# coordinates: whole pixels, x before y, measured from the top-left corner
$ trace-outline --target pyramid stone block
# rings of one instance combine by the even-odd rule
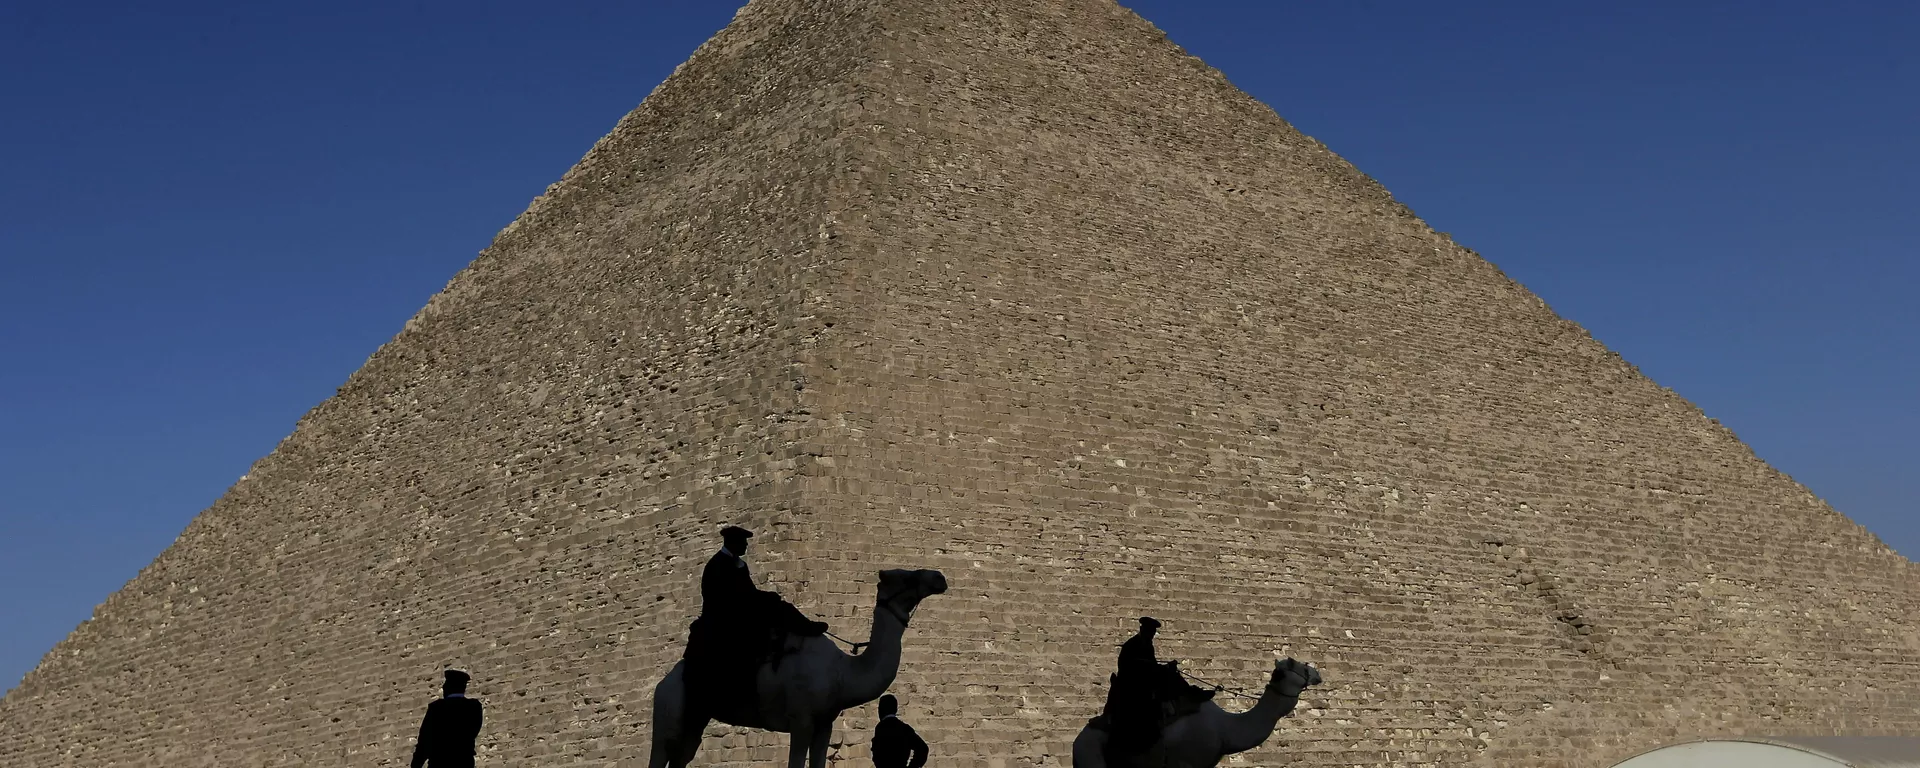
[[[1245,764],[1599,766],[1680,736],[1894,734],[1920,731],[1920,570],[1758,458],[1730,432],[1646,377],[1481,258],[1428,227],[1370,179],[1108,0],[755,0],[619,124],[287,438],[0,702],[0,766],[401,765],[440,668],[464,667],[488,710],[481,765],[602,766],[645,760],[650,689],[676,658],[698,604],[698,572],[725,523],[754,527],[759,577],[843,634],[863,635],[878,568],[941,568],[953,589],[920,608],[894,692],[945,765],[1066,766],[1071,738],[1100,707],[1116,646],[1144,613],[1164,620],[1160,650],[1203,678],[1256,691],[1277,655],[1314,661],[1328,678]],[[716,726],[698,762],[719,767],[784,761],[785,737]],[[865,762],[868,708],[840,720],[835,756]]]

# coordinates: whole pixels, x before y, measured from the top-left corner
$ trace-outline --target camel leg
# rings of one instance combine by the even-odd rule
[[[678,731],[662,738],[657,731],[651,749],[649,768],[684,768],[690,764],[701,744],[708,718],[682,718]]]
[[[1104,751],[1107,743],[1107,734],[1094,728],[1083,728],[1072,744],[1072,768],[1107,768]]]
[[[830,718],[816,726],[809,747],[809,768],[826,768],[826,759],[831,740],[834,719]]]
[[[670,768],[683,768],[690,765],[703,740],[705,728],[710,719],[704,716],[691,715],[683,718],[682,729]]]
[[[649,768],[670,768],[673,756],[678,753],[682,718],[687,705],[681,667],[676,666],[657,684],[653,692],[652,720]]]
[[[788,768],[807,768],[809,755],[812,749],[818,729],[809,721],[803,718],[795,718],[792,722],[793,726],[790,732],[790,740]]]
[[[650,768],[683,768],[690,763],[700,744],[709,718],[703,714],[692,712],[685,687],[682,666],[676,665],[654,689],[652,721],[652,740],[649,763]]]

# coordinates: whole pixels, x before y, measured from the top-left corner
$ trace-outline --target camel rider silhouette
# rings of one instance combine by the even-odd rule
[[[1124,750],[1143,750],[1157,741],[1160,731],[1170,720],[1193,710],[1213,697],[1214,692],[1190,685],[1178,670],[1178,661],[1158,662],[1153,641],[1161,622],[1149,617],[1141,617],[1139,631],[1123,644],[1119,656],[1117,674],[1113,680],[1108,703],[1109,722],[1112,727],[1109,744]]]
[[[774,592],[756,588],[745,558],[752,533],[743,528],[730,526],[722,530],[724,546],[707,561],[701,580],[702,612],[691,633],[686,651],[690,688],[698,693],[722,689],[751,692],[753,676],[760,662],[776,649],[775,645],[783,635],[818,636],[827,631],[828,624],[811,620]]]
[[[771,628],[805,636],[815,636],[825,633],[829,624],[810,620],[798,609],[774,592],[760,589],[754,585],[748,565],[744,559],[752,533],[738,526],[730,526],[722,530],[724,546],[710,558],[704,569],[701,584],[704,616],[718,616],[726,619],[758,620]]]

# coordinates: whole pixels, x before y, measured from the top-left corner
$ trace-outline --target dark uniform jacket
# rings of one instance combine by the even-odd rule
[[[722,549],[710,558],[703,571],[701,583],[702,603],[702,615],[725,621],[746,615],[762,605],[764,599],[753,582],[749,568],[742,558]]]
[[[1142,681],[1155,679],[1159,666],[1153,641],[1153,636],[1143,629],[1123,644],[1119,656],[1118,671],[1123,678],[1135,678]]]
[[[479,701],[461,696],[449,696],[430,703],[422,723],[411,763],[412,768],[470,768],[474,766],[475,742],[482,725],[482,706]]]
[[[876,727],[871,747],[875,768],[921,768],[928,760],[928,746],[912,727],[895,716],[881,718]]]
[[[792,631],[803,631],[813,623],[798,609],[775,592],[760,589],[754,585],[750,570],[743,559],[723,548],[709,560],[702,574],[702,617],[713,621],[721,632],[757,632],[764,628]],[[818,634],[820,625],[808,634]]]

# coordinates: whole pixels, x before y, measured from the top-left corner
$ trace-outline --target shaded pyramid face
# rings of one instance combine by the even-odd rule
[[[1732,435],[1392,200],[1383,189],[1117,5],[1099,0],[765,0],[748,6],[501,235],[396,337],[0,703],[0,766],[398,765],[445,666],[467,668],[488,711],[481,765],[602,765],[645,759],[650,688],[678,656],[720,525],[753,527],[759,578],[847,636],[864,635],[879,568],[940,568],[952,589],[920,607],[894,691],[939,760],[972,766],[1064,765],[1075,732],[1100,709],[1116,646],[1145,614],[1164,620],[1160,650],[1203,678],[1256,691],[1280,654],[1315,661],[1327,675],[1250,763],[1596,766],[1678,736],[1752,733],[1910,733],[1920,726],[1920,582],[1913,565],[1758,459]],[[783,736],[715,727],[701,764],[765,764],[786,757]],[[836,755],[863,762],[874,713],[863,707],[840,720]]]

